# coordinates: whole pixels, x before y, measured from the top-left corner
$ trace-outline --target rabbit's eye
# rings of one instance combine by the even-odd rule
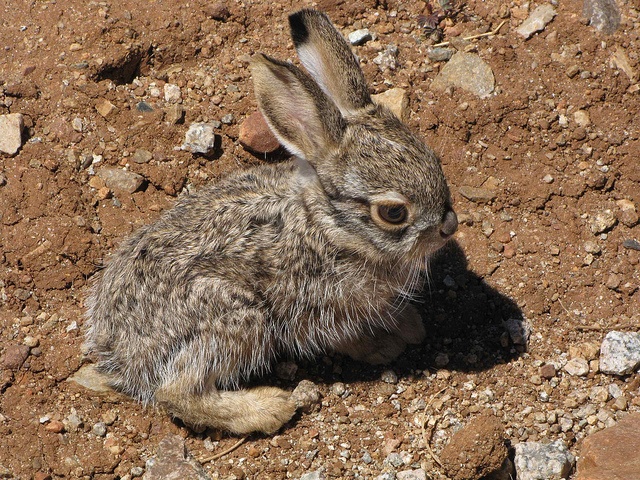
[[[403,223],[407,220],[408,214],[406,206],[402,204],[383,204],[377,206],[377,212],[379,217],[384,221],[390,224],[394,225],[398,225]]]

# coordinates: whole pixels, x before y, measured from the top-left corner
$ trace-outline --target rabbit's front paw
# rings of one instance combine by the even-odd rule
[[[406,343],[399,335],[381,330],[378,330],[374,336],[365,336],[342,344],[337,347],[336,351],[347,355],[356,360],[375,365],[389,363],[398,357],[405,349]]]
[[[398,335],[408,344],[418,344],[422,343],[426,336],[426,331],[420,314],[415,306],[407,303],[402,310],[397,314],[398,322]]]

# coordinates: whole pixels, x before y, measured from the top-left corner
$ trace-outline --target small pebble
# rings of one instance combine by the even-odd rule
[[[381,376],[381,380],[386,383],[391,384],[397,384],[398,382],[398,377],[396,373],[392,370],[391,369],[387,369],[382,372]]]
[[[589,365],[588,361],[583,358],[573,358],[564,366],[564,370],[570,375],[575,376],[586,376],[589,372]]]
[[[181,101],[182,95],[180,87],[178,85],[167,83],[163,86],[164,98],[167,103],[177,103]]]
[[[365,28],[364,29],[360,29],[350,33],[348,36],[348,39],[351,44],[355,46],[362,45],[371,40],[372,40],[372,36],[370,31]]]
[[[104,422],[97,422],[92,428],[92,433],[98,437],[102,437],[106,436],[107,431],[107,427]]]

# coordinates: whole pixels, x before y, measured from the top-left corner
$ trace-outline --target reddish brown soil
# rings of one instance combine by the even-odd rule
[[[405,469],[420,465],[434,478],[445,478],[424,447],[428,440],[437,453],[457,427],[486,407],[499,413],[510,441],[565,439],[575,453],[585,435],[603,425],[596,423],[567,431],[541,426],[534,413],[572,411],[565,400],[571,392],[589,393],[592,386],[617,384],[629,400],[623,410],[640,410],[637,377],[612,378],[593,371],[584,379],[557,372],[555,388],[537,374],[539,365],[583,353],[585,342],[598,344],[609,329],[639,327],[640,252],[623,246],[624,240],[640,239],[637,217],[623,212],[619,200],[629,200],[640,210],[640,94],[638,90],[640,18],[632,2],[621,2],[622,26],[609,37],[585,24],[580,0],[558,2],[556,19],[526,42],[514,30],[529,13],[518,0],[505,9],[494,2],[469,1],[461,14],[453,17],[443,39],[486,31],[507,19],[499,35],[470,42],[468,49],[477,53],[493,68],[499,93],[483,101],[459,89],[436,93],[429,88],[441,65],[427,60],[428,39],[418,24],[425,2],[376,1],[350,2],[320,0],[319,4],[346,34],[364,26],[377,33],[378,40],[355,48],[375,94],[395,85],[409,90],[410,124],[440,154],[462,222],[454,241],[435,259],[424,300],[428,339],[390,366],[401,378],[396,386],[380,381],[382,369],[360,365],[346,358],[328,357],[318,362],[300,362],[295,380],[278,382],[291,389],[303,377],[318,384],[325,397],[319,411],[300,415],[275,439],[253,436],[227,457],[206,465],[214,478],[293,478],[322,467],[330,477],[374,477],[388,467],[383,461],[391,450],[412,455]],[[0,3],[0,112],[24,114],[27,140],[16,156],[0,155],[0,350],[6,363],[26,341],[31,349],[21,368],[1,370],[0,392],[0,475],[18,478],[119,478],[144,465],[168,431],[185,436],[191,453],[202,459],[232,444],[236,439],[214,436],[214,443],[170,420],[166,415],[122,398],[103,397],[66,381],[82,365],[83,303],[89,281],[109,254],[130,231],[153,220],[186,188],[198,188],[229,171],[265,161],[246,152],[237,141],[239,123],[256,109],[248,67],[249,56],[260,51],[284,59],[295,59],[285,15],[301,6],[294,2],[226,2],[227,14],[204,0],[185,3],[174,0],[102,2],[67,1],[5,2]],[[220,119],[230,112],[234,122],[221,125],[221,146],[210,159],[177,150],[190,123]],[[90,166],[95,155],[103,158],[97,165],[128,166],[147,180],[141,190],[132,194],[106,189]],[[183,125],[164,121],[170,106],[152,93],[169,81],[181,88],[186,117]],[[505,341],[502,321],[523,315],[533,327],[527,354]],[[371,60],[391,42],[399,47],[399,68],[383,73]],[[495,200],[485,204],[470,202],[458,193],[461,186],[485,187],[496,192]],[[614,227],[600,236],[591,232],[592,217],[608,209],[618,218]],[[427,417],[442,418],[430,439],[424,436],[419,400],[427,402]],[[132,163],[129,157],[140,148],[154,154],[149,163]],[[636,76],[617,67],[613,54],[626,57]],[[116,107],[106,118],[95,109],[106,99]],[[106,438],[96,435],[91,428],[100,421],[108,422]],[[591,123],[579,127],[573,113],[587,111]],[[330,386],[343,381],[350,395],[336,396]],[[435,357],[446,352],[450,363],[439,369]],[[77,429],[68,422],[74,411],[83,420]],[[144,113],[135,108],[143,100],[154,109]],[[600,252],[585,252],[585,242],[594,242]],[[608,402],[597,409],[616,410]],[[83,127],[73,129],[76,117]],[[373,462],[362,461],[366,451]]]

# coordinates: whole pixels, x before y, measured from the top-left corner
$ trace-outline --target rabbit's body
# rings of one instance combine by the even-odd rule
[[[427,258],[451,236],[457,223],[449,205],[448,190],[436,156],[385,108],[371,104],[362,75],[346,44],[322,13],[303,11],[291,17],[292,32],[303,62],[312,73],[317,66],[305,64],[305,57],[339,56],[347,75],[356,76],[350,87],[324,85],[331,75],[318,73],[316,79],[325,90],[352,88],[346,95],[325,95],[315,83],[291,65],[259,57],[253,67],[259,104],[270,126],[284,145],[299,156],[296,160],[237,173],[216,184],[179,200],[175,207],[125,241],[108,264],[89,298],[89,329],[86,342],[113,386],[145,402],[158,402],[187,423],[224,428],[235,432],[274,431],[291,417],[296,408],[288,393],[276,388],[229,391],[248,378],[266,371],[278,354],[306,356],[333,349],[376,364],[393,359],[409,343],[419,343],[425,335],[420,318],[405,300],[415,289]],[[284,100],[269,93],[278,87],[286,91]],[[318,46],[315,34],[324,42]]]

